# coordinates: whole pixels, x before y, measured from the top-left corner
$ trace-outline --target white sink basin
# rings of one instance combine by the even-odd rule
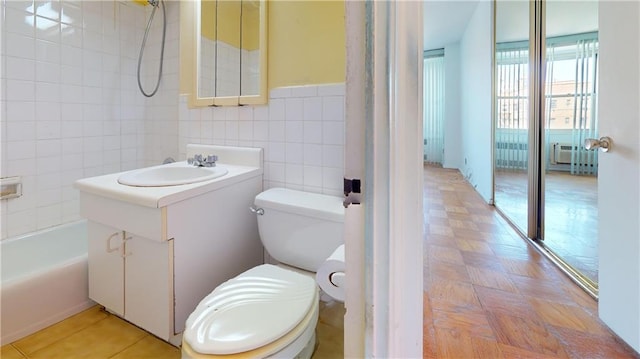
[[[219,167],[197,167],[184,164],[179,166],[171,165],[165,165],[146,168],[124,173],[118,178],[118,182],[124,185],[142,187],[155,187],[180,185],[194,183],[211,180],[226,175],[229,170]]]

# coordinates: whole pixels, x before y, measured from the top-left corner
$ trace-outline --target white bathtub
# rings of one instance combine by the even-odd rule
[[[86,221],[80,221],[5,240],[0,242],[1,269],[0,304],[1,332],[0,345],[7,344],[53,324],[94,305],[88,297],[87,238]]]

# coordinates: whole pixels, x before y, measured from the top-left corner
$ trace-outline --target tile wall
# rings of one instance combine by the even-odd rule
[[[344,135],[344,84],[290,87],[271,90],[268,106],[231,107],[188,109],[186,96],[179,96],[179,2],[166,0],[167,26],[162,82],[158,94],[148,99],[139,92],[136,79],[137,59],[151,7],[142,7],[129,1],[28,1],[0,0],[1,85],[0,90],[0,177],[21,176],[23,181],[23,197],[0,201],[0,227],[2,239],[80,219],[78,193],[72,186],[75,179],[158,164],[168,157],[184,160],[186,143],[198,143],[260,147],[265,149],[265,188],[278,186],[340,196],[342,190]],[[152,91],[155,83],[161,43],[161,11],[157,11],[145,52],[142,69],[143,86],[147,92]]]
[[[186,156],[184,152],[187,143],[258,147],[265,149],[264,163],[265,167],[264,188],[282,187],[341,196],[344,159],[344,102],[345,84],[329,84],[327,85],[286,87],[274,89],[270,92],[268,106],[216,107],[188,109],[186,96],[181,96],[179,111],[179,146],[182,160]]]
[[[167,2],[167,39],[162,90],[154,98],[146,99],[137,90],[136,70],[139,48],[151,7],[141,7],[131,2],[95,1],[26,1],[4,0],[1,4],[2,14],[2,79],[2,128],[2,176],[23,176],[23,194],[20,198],[2,201],[1,236],[5,238],[79,219],[78,208],[78,192],[71,187],[75,179],[139,167],[177,153],[178,65],[178,3]],[[144,61],[145,69],[157,68],[160,36],[150,38]],[[144,71],[146,81],[155,75],[155,70]],[[161,26],[161,14],[156,14],[155,27]]]

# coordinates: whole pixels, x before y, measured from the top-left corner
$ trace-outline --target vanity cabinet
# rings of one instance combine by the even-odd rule
[[[88,241],[89,289],[90,298],[115,314],[176,346],[180,345],[186,319],[202,299],[221,283],[263,262],[263,248],[259,238],[256,215],[249,211],[256,195],[262,191],[262,150],[219,146],[189,145],[187,155],[192,157],[197,153],[217,153],[222,161],[218,165],[228,170],[228,174],[212,180],[185,185],[158,187],[137,187],[121,185],[117,180],[121,173],[82,179],[74,184],[80,191],[80,214],[88,220]]]
[[[169,340],[169,334],[173,334],[172,312],[173,272],[173,240],[159,241],[141,237],[115,227],[105,225],[89,220],[88,229],[89,283],[89,295],[91,299],[103,305],[112,312],[164,339]]]

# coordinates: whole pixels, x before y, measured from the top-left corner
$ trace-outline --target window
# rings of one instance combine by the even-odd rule
[[[573,142],[574,151],[581,152],[581,144],[584,138],[597,138],[597,114],[595,110],[597,95],[596,79],[598,72],[599,42],[597,32],[546,38],[546,88],[545,131],[546,143],[563,142]],[[526,160],[519,160],[527,155],[511,149],[510,145],[517,146],[528,143],[529,120],[528,115],[528,41],[496,43],[496,80],[496,99],[495,138],[496,144],[505,144],[496,147],[496,167],[526,169]],[[577,168],[571,163],[571,173],[593,173],[597,168]],[[573,158],[583,158],[584,153],[573,153]]]
[[[444,98],[445,90],[444,49],[439,50],[425,51],[423,81],[424,90],[423,93],[424,98],[423,117],[423,140],[424,146],[423,151],[423,157],[425,162],[442,164],[444,147]]]
[[[548,129],[572,129],[575,122],[579,129],[595,128],[597,120],[593,109],[595,105],[597,65],[598,59],[598,47],[597,33],[587,33],[547,39],[547,107],[546,112]],[[520,129],[528,129],[528,42],[523,42],[497,44],[496,63],[497,86],[496,90],[499,113],[496,120],[497,128]],[[557,118],[565,118],[565,121],[550,121]]]

